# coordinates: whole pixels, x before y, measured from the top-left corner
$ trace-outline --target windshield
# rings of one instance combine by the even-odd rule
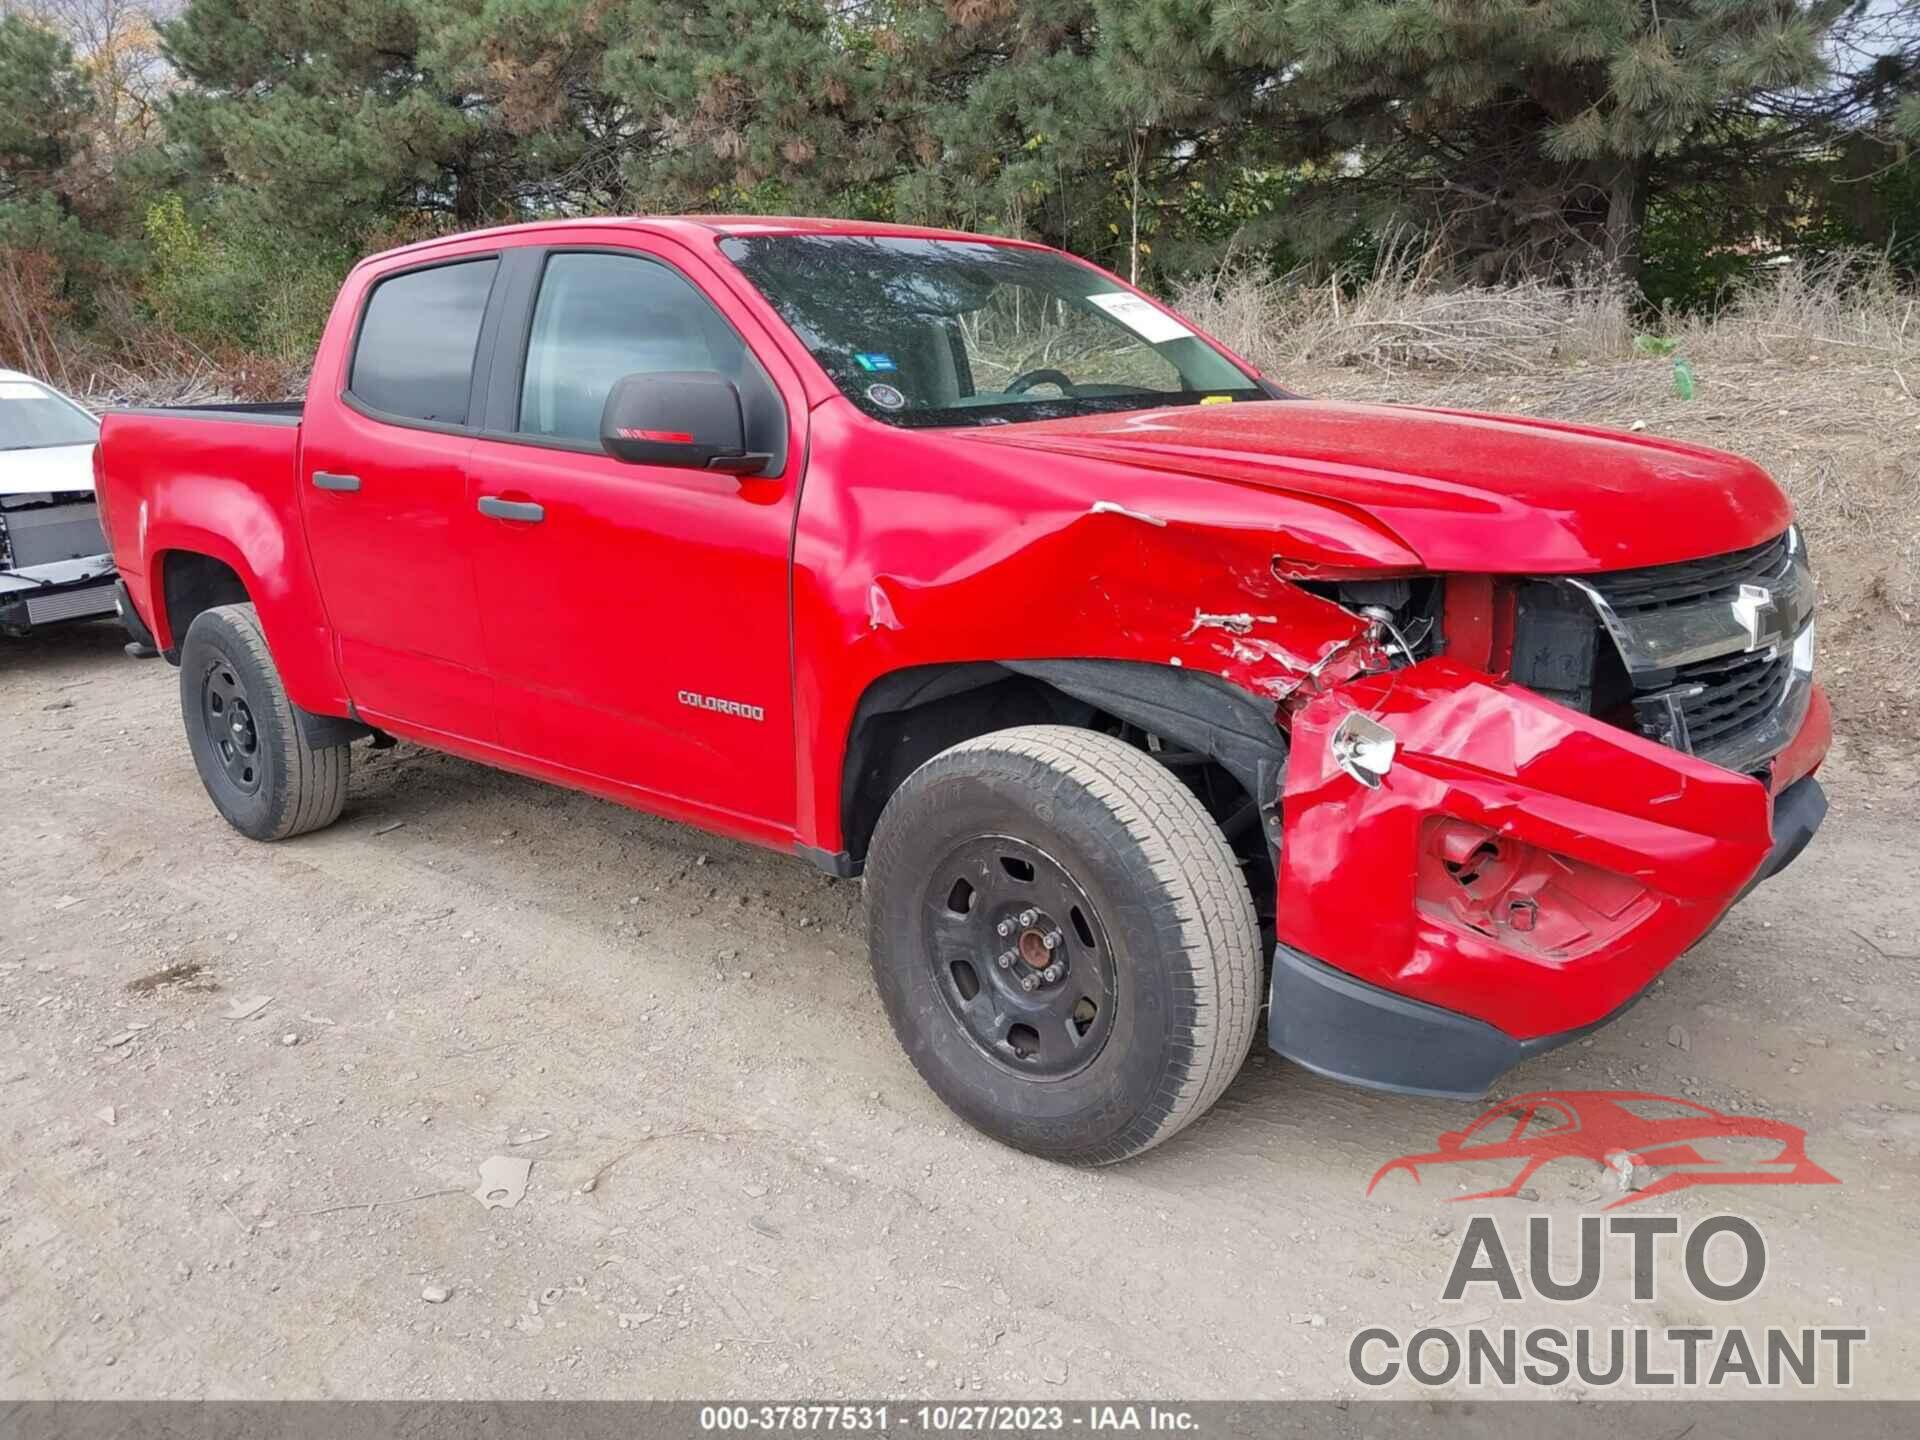
[[[905,426],[968,426],[1159,407],[1271,398],[1254,379],[1176,318],[1118,286],[1110,277],[1051,252],[990,243],[866,236],[731,237],[722,248],[783,316],[849,399],[874,418]]]
[[[0,380],[0,451],[92,444],[98,439],[99,421],[62,397],[31,381]]]

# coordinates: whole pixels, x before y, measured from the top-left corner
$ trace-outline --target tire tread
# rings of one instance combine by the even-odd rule
[[[213,607],[195,618],[195,627],[210,619],[225,630],[227,640],[245,650],[271,682],[266,700],[271,705],[279,734],[285,738],[278,755],[286,770],[286,797],[268,830],[254,838],[270,841],[287,839],[325,827],[339,817],[347,796],[351,762],[350,746],[346,743],[319,747],[309,744],[274,664],[253,603],[242,603]]]
[[[1036,788],[1055,794],[1077,790],[1110,812],[1137,846],[1161,895],[1169,902],[1191,986],[1190,1007],[1174,1017],[1173,1058],[1150,1105],[1108,1143],[1062,1159],[1093,1166],[1123,1160],[1159,1144],[1198,1118],[1217,1100],[1240,1069],[1254,1040],[1263,967],[1257,917],[1240,867],[1219,827],[1192,791],[1150,754],[1104,733],[1066,726],[1034,725],[1000,731],[955,745],[929,761],[902,786],[936,784],[945,772],[976,769],[988,757],[1011,757],[1031,767]],[[869,878],[886,884],[888,815],[883,813],[870,853]]]

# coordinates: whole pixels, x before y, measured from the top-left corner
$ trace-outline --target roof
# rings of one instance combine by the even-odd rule
[[[526,222],[436,237],[366,257],[372,259],[429,251],[439,246],[485,238],[525,236],[585,229],[631,228],[642,232],[669,235],[685,241],[723,236],[796,235],[881,236],[1009,245],[1024,248],[1046,248],[1030,241],[1002,236],[884,222],[816,217],[698,214],[661,216],[608,216]]]

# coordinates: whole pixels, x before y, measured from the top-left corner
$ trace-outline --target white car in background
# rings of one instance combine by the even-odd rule
[[[28,375],[0,369],[0,635],[19,637],[40,626],[115,614],[117,576],[99,523],[91,458],[99,430],[99,420],[76,403]]]

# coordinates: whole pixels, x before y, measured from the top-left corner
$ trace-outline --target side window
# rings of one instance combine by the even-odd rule
[[[784,434],[776,449],[765,433],[775,410],[784,432],[784,414],[769,383],[735,331],[692,284],[664,265],[633,255],[561,252],[548,259],[532,320],[517,429],[525,434],[597,444],[603,404],[615,383],[628,374],[712,370],[733,380],[742,393],[751,439],[756,428],[763,433],[753,448],[784,454]]]
[[[372,409],[407,418],[456,425],[465,424],[479,332],[498,263],[491,258],[399,274],[376,285],[365,308],[349,380],[350,392]]]

